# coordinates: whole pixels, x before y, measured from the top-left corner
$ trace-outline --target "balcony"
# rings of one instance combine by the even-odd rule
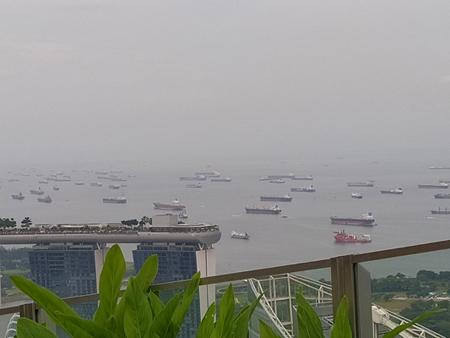
[[[450,255],[450,240],[360,254],[348,255],[301,263],[233,273],[202,278],[199,290],[216,287],[216,299],[206,299],[207,304],[220,299],[223,290],[230,282],[234,286],[237,307],[243,306],[260,294],[264,295],[250,322],[250,337],[259,337],[257,322],[259,318],[274,328],[278,334],[284,338],[296,337],[295,294],[301,285],[303,295],[310,301],[321,319],[326,337],[333,324],[333,316],[342,297],[346,295],[350,300],[349,318],[354,338],[379,337],[385,330],[390,329],[409,320],[384,307],[389,304],[389,300],[374,300],[371,287],[372,281],[381,276],[396,275],[414,277],[416,272],[421,270],[438,272],[450,270],[447,262]],[[0,309],[0,319],[8,318],[16,313],[39,322],[45,321],[45,314],[33,302],[18,306],[4,307]],[[401,335],[404,337],[442,337],[449,336],[437,333],[422,325],[415,325]],[[186,287],[189,281],[176,281],[152,286],[156,290],[163,292]],[[70,305],[89,303],[98,300],[98,294],[64,299]],[[416,296],[414,300],[450,300],[446,293],[431,292],[426,295]],[[15,332],[15,327],[12,323],[6,337],[12,337]]]

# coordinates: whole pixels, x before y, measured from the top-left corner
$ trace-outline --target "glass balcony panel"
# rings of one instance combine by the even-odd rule
[[[373,321],[377,323],[376,328],[380,334],[386,330],[386,326],[397,324],[410,320],[426,312],[439,308],[446,308],[446,312],[436,314],[422,321],[409,332],[414,337],[419,337],[421,333],[423,337],[450,337],[450,319],[448,314],[450,295],[450,249],[431,252],[384,259],[360,263],[371,274],[372,317]]]

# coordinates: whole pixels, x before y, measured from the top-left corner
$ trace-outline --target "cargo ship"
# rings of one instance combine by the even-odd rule
[[[46,197],[41,197],[37,198],[38,202],[50,203],[52,202],[52,198],[51,200],[50,196],[47,195]]]
[[[375,182],[374,180],[370,180],[366,182],[349,182],[346,184],[350,187],[356,186],[359,187],[373,187]]]
[[[18,194],[11,195],[11,196],[13,199],[22,200],[26,197],[24,196],[23,196],[21,192],[17,195]]]
[[[122,204],[127,203],[127,199],[125,197],[121,196],[122,197],[105,198],[103,198],[103,203],[113,203]]]
[[[240,233],[233,231],[231,233],[231,238],[244,239],[248,240],[249,238],[250,240],[250,236],[245,232],[246,233]]]
[[[212,183],[213,182],[231,182],[231,178],[229,177],[225,177],[227,178],[212,178],[210,179]]]
[[[172,204],[163,204],[158,202],[154,202],[154,207],[155,209],[166,210],[181,210],[185,209],[185,207],[184,205],[180,205],[178,200],[176,199],[175,199]]]
[[[290,192],[315,192],[316,190],[312,185],[308,187],[293,188],[289,189],[292,191]]]
[[[205,181],[207,177],[204,175],[196,175],[198,176],[188,177],[180,177],[180,181]]]
[[[267,178],[270,179],[274,179],[291,178],[296,176],[292,173],[287,174],[289,175],[268,175]]]
[[[360,238],[352,234],[347,234],[346,235],[345,230],[343,230],[339,232],[334,236],[336,242],[341,243],[371,243],[372,241],[369,235],[365,234],[361,234]]]
[[[396,188],[398,189],[388,190],[381,190],[380,192],[383,194],[403,194],[403,192],[402,188]]]
[[[434,197],[438,199],[450,199],[450,194],[438,193],[439,194],[435,194]]]
[[[30,190],[31,195],[32,194],[38,195],[42,195],[44,194],[44,190],[43,192],[39,186],[38,190]]]
[[[257,206],[251,206],[245,207],[246,213],[261,214],[277,214],[281,213],[282,210],[276,205],[272,206],[261,205]]]
[[[443,189],[447,189],[449,186],[449,184],[445,183],[441,182],[443,183],[435,184],[420,184],[419,183],[418,188],[428,188]]]
[[[292,178],[291,176],[291,180],[313,180],[313,179],[312,175],[308,175],[310,176],[297,177],[293,176]]]
[[[275,201],[288,202],[292,201],[292,197],[288,194],[287,194],[283,196],[260,196],[260,200],[263,201]]]
[[[366,213],[368,214],[363,214],[362,218],[344,218],[336,217],[334,216],[330,217],[331,221],[331,224],[349,225],[364,226],[373,226],[375,221],[371,212]]]
[[[448,209],[446,207],[445,210],[441,210],[440,208],[437,210],[431,210],[431,213],[434,214],[441,214],[446,215],[450,214],[450,210],[446,210]]]

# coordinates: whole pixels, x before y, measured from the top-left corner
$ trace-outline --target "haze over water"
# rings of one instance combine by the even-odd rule
[[[434,199],[434,194],[449,190],[418,189],[418,183],[438,183],[440,179],[450,179],[450,170],[429,170],[429,166],[446,166],[445,158],[438,153],[414,150],[400,154],[386,152],[350,154],[306,154],[302,156],[229,159],[215,159],[191,162],[169,160],[163,163],[126,162],[62,164],[48,167],[43,164],[19,168],[1,168],[0,217],[15,217],[19,224],[25,215],[31,217],[34,224],[47,223],[118,222],[125,219],[139,218],[165,212],[153,209],[153,202],[171,203],[176,197],[185,206],[189,216],[187,223],[205,222],[219,225],[222,232],[222,239],[214,245],[217,250],[217,274],[225,273],[327,258],[345,254],[372,251],[441,240],[449,238],[450,215],[431,215],[430,209],[450,207],[450,201]],[[193,176],[195,171],[219,170],[223,177],[229,176],[233,181],[226,183],[202,182],[203,189],[185,188],[187,182],[178,180],[180,176]],[[330,224],[330,216],[359,217],[368,211],[373,212],[377,225],[373,227],[357,227]],[[355,234],[366,233],[371,235],[373,242],[369,244],[336,244],[333,237],[334,231],[343,230]],[[291,187],[307,186],[311,184],[317,189],[315,193],[291,193],[292,202],[260,202],[259,195],[283,195],[290,192]],[[107,188],[112,182],[98,179],[94,171],[120,170],[119,176],[127,177],[126,187],[115,190]],[[292,181],[288,179],[281,185],[258,180],[262,176],[292,173],[298,176],[313,175],[314,181]],[[245,213],[245,205],[276,204],[282,209],[281,215],[258,215]],[[47,176],[51,171],[71,174],[71,182],[57,182],[60,191],[51,190],[55,182],[39,185],[40,174]],[[50,204],[38,203],[36,195],[31,195],[28,190],[40,187],[54,199]],[[101,203],[103,197],[116,197],[123,195],[128,199],[127,205]],[[347,187],[347,182],[375,180],[375,188]],[[232,230],[249,233],[251,239],[247,241],[229,238]],[[403,187],[404,195],[387,195],[379,193],[381,189],[393,189]],[[123,245],[127,260],[131,261],[132,245]],[[21,192],[27,197],[23,201],[13,200],[10,195]],[[351,192],[361,192],[363,200],[350,198]],[[103,181],[103,187],[91,187],[89,183]],[[436,262],[436,269],[443,269],[440,262]],[[18,178],[19,182],[7,182],[11,178]],[[79,180],[86,185],[74,185]],[[18,176],[19,172],[31,176]]]

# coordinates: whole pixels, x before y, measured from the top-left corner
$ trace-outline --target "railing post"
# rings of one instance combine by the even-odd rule
[[[25,318],[32,319],[30,320],[36,321],[36,304],[34,303],[28,303],[19,306],[20,311],[20,317]]]
[[[356,321],[356,305],[355,270],[354,268],[353,255],[348,255],[331,258],[331,268],[332,290],[333,314],[335,318],[340,301],[346,295],[349,301],[349,310],[348,315],[351,329],[354,337],[357,338]]]

